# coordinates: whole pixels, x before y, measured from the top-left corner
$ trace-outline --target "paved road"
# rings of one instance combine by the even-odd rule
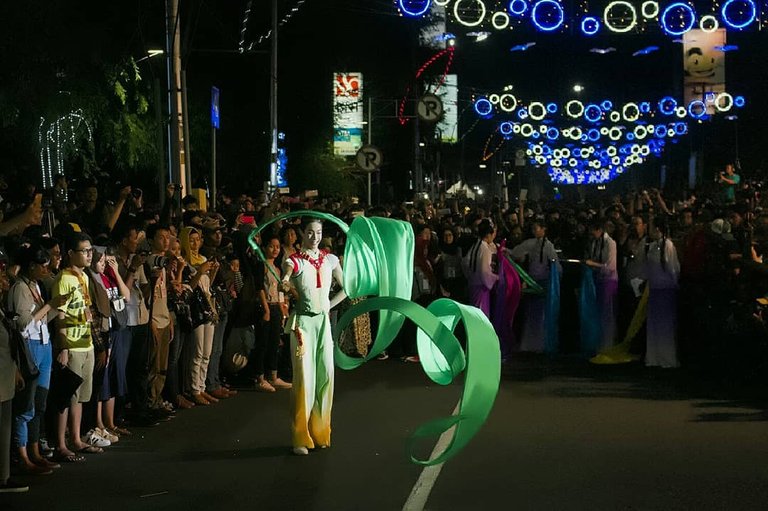
[[[580,359],[523,358],[506,367],[497,404],[484,430],[466,450],[443,468],[426,505],[427,510],[530,509],[539,510],[764,509],[768,506],[768,437],[766,408],[751,402],[730,400],[714,385],[704,385],[683,373],[649,371],[641,367],[590,367]],[[405,459],[404,440],[418,423],[451,412],[461,392],[459,384],[441,388],[428,380],[416,365],[390,361],[370,363],[352,372],[337,371],[333,448],[301,457],[289,455],[287,427],[288,393],[269,395],[247,391],[219,405],[179,413],[177,419],[153,428],[135,430],[135,436],[82,463],[64,467],[52,476],[29,479],[33,487],[29,494],[0,496],[0,510],[241,510],[400,510],[422,470]]]

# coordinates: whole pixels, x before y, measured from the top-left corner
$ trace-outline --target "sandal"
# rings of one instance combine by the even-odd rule
[[[85,457],[79,454],[75,453],[66,454],[56,451],[54,454],[53,458],[56,462],[63,463],[73,463],[85,461]]]
[[[86,445],[86,446],[78,450],[78,452],[82,453],[93,454],[100,454],[104,452],[105,451],[101,448],[96,446],[90,445]]]

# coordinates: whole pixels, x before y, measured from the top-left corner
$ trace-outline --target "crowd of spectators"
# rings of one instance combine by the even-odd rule
[[[276,222],[259,236],[266,260],[258,260],[246,239],[252,230],[280,213],[305,209],[324,210],[350,222],[358,215],[394,217],[412,224],[415,237],[413,301],[425,305],[442,296],[478,306],[491,318],[495,310],[491,293],[498,279],[498,244],[542,285],[553,262],[561,276],[560,352],[580,352],[578,303],[579,273],[585,265],[595,270],[604,348],[622,340],[645,287],[675,292],[655,295],[679,310],[676,323],[661,325],[648,315],[649,354],[641,341],[631,347],[651,365],[699,367],[744,373],[764,369],[766,331],[762,320],[768,281],[762,254],[768,249],[768,211],[763,214],[759,187],[743,183],[731,165],[718,178],[718,189],[709,195],[668,196],[656,189],[585,201],[551,200],[522,201],[505,208],[498,198],[484,203],[457,198],[364,206],[349,198],[298,199],[265,194],[220,193],[214,211],[203,211],[196,199],[169,184],[161,204],[147,205],[142,190],[118,183],[113,197],[104,197],[109,185],[83,181],[76,191],[59,175],[54,188],[38,194],[34,186],[13,195],[4,190],[0,223],[0,312],[0,491],[23,491],[27,486],[9,480],[9,462],[22,473],[47,475],[66,463],[78,463],[133,435],[132,429],[171,420],[177,410],[212,405],[237,395],[236,386],[246,384],[265,394],[291,388],[291,369],[282,328],[294,298],[279,286],[282,262],[297,250],[301,218]],[[505,358],[519,351],[542,352],[542,304],[525,295],[509,336],[502,332]],[[390,349],[379,357],[418,362],[413,326],[404,328]],[[354,333],[345,337],[342,349],[365,356],[375,317],[356,319]],[[328,224],[321,247],[343,257],[344,233]],[[660,329],[672,339],[672,351],[651,354],[650,340]]]

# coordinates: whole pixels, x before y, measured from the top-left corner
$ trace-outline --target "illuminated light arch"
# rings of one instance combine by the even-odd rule
[[[705,117],[707,109],[704,101],[700,100],[694,100],[689,103],[687,110],[690,116],[695,119],[701,119]]]
[[[730,93],[722,92],[717,95],[714,102],[715,108],[720,112],[725,112],[729,111],[732,107],[734,103],[734,100]],[[724,104],[721,103],[724,98],[727,102]]]
[[[518,117],[520,120],[524,120],[528,118],[528,112],[527,108],[522,108],[518,109],[517,113]]]
[[[548,126],[543,124],[539,126],[539,130],[538,131],[542,134],[546,134],[548,130]]]
[[[742,96],[735,96],[733,99],[734,104],[737,108],[741,108],[744,106],[746,102],[744,97]]]
[[[577,140],[582,137],[583,133],[582,129],[581,128],[577,126],[578,127],[573,127],[571,130],[571,138],[575,140]]]
[[[514,124],[513,127],[513,133],[518,134],[520,134],[521,129],[519,124]]]
[[[680,136],[684,135],[688,132],[688,127],[686,123],[682,122],[678,122],[674,124],[673,130],[675,135]],[[706,109],[703,111],[706,112]]]
[[[633,141],[635,140],[635,136],[634,133],[630,132],[626,134],[626,139],[629,141]]]
[[[691,30],[695,24],[696,20],[696,14],[694,8],[689,5],[689,4],[678,1],[670,4],[665,8],[660,17],[659,22],[663,31],[668,35],[675,36],[679,36]],[[684,23],[683,28],[674,31],[669,25],[667,19],[670,14],[678,9],[682,9],[682,12],[687,13],[689,19]]]
[[[548,113],[553,114],[557,113],[558,109],[558,105],[555,103],[549,103],[546,105],[546,109]]]
[[[543,103],[537,101],[533,101],[528,106],[528,114],[530,118],[534,120],[539,121],[543,120],[546,116],[547,112],[546,108]]]
[[[633,131],[635,138],[639,140],[643,140],[647,135],[647,131],[644,126],[640,125],[636,125]]]
[[[566,113],[569,117],[576,118],[580,117],[584,112],[584,106],[582,102],[578,100],[570,100],[566,105]],[[578,113],[573,113],[573,108],[575,105],[578,109]]]
[[[593,128],[588,130],[587,135],[586,135],[589,141],[595,142],[599,140],[601,135],[599,130]]]
[[[447,54],[446,64],[436,88],[432,93],[436,94],[445,82],[447,76],[452,64],[455,53],[455,46],[450,46],[440,51],[424,63],[416,72],[415,79],[418,80],[422,74],[438,60]],[[401,125],[406,125],[409,120],[405,115],[405,108],[411,89],[411,84],[406,89],[405,94],[401,100],[398,110],[398,120]]]
[[[620,127],[614,126],[609,129],[609,137],[612,141],[616,141],[620,140],[622,136],[622,131]]]
[[[447,6],[451,1],[452,0],[433,0],[433,2],[436,6],[443,7]]]
[[[600,26],[600,21],[596,18],[592,16],[588,16],[582,19],[581,26],[581,30],[584,35],[590,36],[595,35],[599,32]]]
[[[679,118],[685,118],[687,114],[687,109],[683,106],[678,106],[675,110],[675,115]]]
[[[563,9],[559,2],[555,0],[539,0],[533,7],[531,14],[531,20],[538,29],[545,32],[551,32],[557,30],[563,25],[565,18]],[[557,21],[549,24],[543,24],[539,18],[540,9],[545,6],[553,6],[557,15]]]
[[[649,0],[641,3],[641,13],[644,18],[649,19],[655,18],[659,15],[660,9],[659,3],[653,0]]]
[[[716,17],[712,15],[703,15],[699,22],[699,27],[703,32],[708,33],[712,33],[718,30],[719,26],[719,23]],[[707,25],[708,22],[711,25]]]
[[[522,16],[528,9],[528,3],[524,0],[511,0],[508,5],[508,9],[510,13],[516,16]]]
[[[433,0],[398,0],[398,6],[401,12],[407,16],[412,17],[420,17],[428,11]]]
[[[617,111],[613,111],[609,113],[609,117],[610,121],[615,122],[619,122],[621,119],[621,114]]]
[[[650,102],[641,102],[639,106],[640,112],[643,113],[649,113],[651,109],[651,105]]]
[[[736,30],[742,30],[752,23],[757,19],[757,9],[754,0],[728,0],[721,6],[721,16],[724,24],[729,28]],[[747,4],[750,14],[743,22],[739,23],[733,20],[731,15],[728,14],[729,8],[735,3]]]
[[[517,100],[515,96],[509,93],[504,93],[499,97],[499,101],[498,103],[500,108],[505,112],[510,113],[514,111],[517,107]],[[510,107],[506,100],[511,101],[511,105]]]
[[[600,106],[603,110],[607,112],[613,108],[613,103],[609,100],[605,100],[601,102]]]
[[[554,127],[550,127],[547,131],[546,135],[549,140],[556,140],[560,137],[560,133],[558,129]]]
[[[491,23],[494,29],[499,30],[504,30],[509,27],[510,21],[509,15],[503,11],[498,11],[493,14],[491,18]],[[497,20],[500,17],[504,19],[500,25]]]
[[[584,116],[586,120],[593,123],[597,122],[601,119],[603,114],[603,110],[598,105],[594,104],[590,104],[584,108]]]
[[[662,125],[657,125],[654,131],[654,135],[658,138],[664,138],[667,134],[667,130],[666,126]]]
[[[495,93],[490,95],[489,96],[488,98],[491,103],[491,104],[496,105],[499,103],[500,99],[500,95]]]
[[[481,0],[457,0],[454,6],[453,12],[455,20],[459,23],[467,27],[474,27],[478,26],[483,23],[484,20],[487,13],[487,9],[485,3]],[[480,9],[480,14],[477,20],[473,22],[469,22],[461,18],[459,11],[459,6],[464,2],[473,2],[479,5]]]
[[[637,24],[638,18],[636,9],[632,4],[625,0],[615,0],[606,6],[603,16],[603,21],[606,27],[613,32],[620,33],[625,33],[631,31]],[[630,12],[632,16],[631,22],[625,26],[621,27],[614,25],[610,22],[610,14],[615,7],[620,6],[627,8]]]

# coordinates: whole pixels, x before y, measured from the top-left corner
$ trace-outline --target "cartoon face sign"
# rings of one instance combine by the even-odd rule
[[[715,55],[708,53],[704,53],[700,47],[693,47],[688,50],[686,54],[685,71],[686,75],[695,78],[710,78],[715,75],[716,59]]]

